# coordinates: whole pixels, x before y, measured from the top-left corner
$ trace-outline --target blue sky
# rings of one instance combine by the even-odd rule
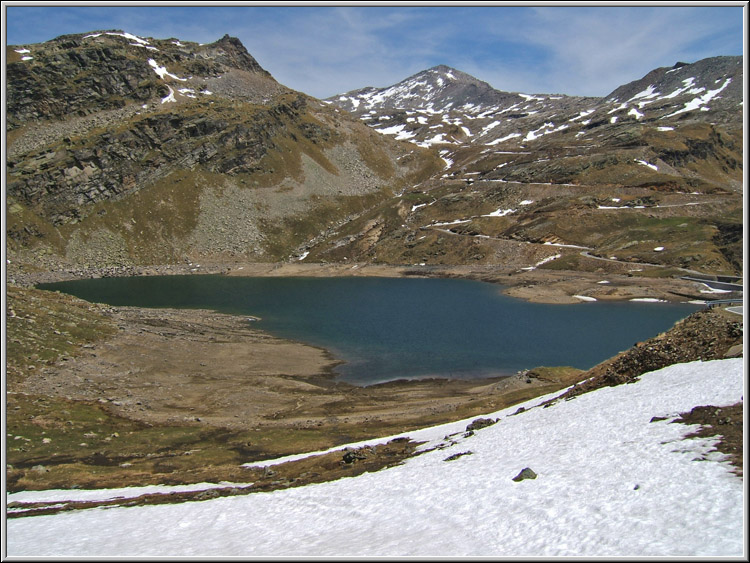
[[[263,6],[250,4],[200,5],[140,5],[124,3],[117,5],[36,5],[3,1],[7,46],[42,42],[64,34],[116,28],[142,37],[171,38],[202,43],[212,42],[227,34],[238,37],[258,62],[282,84],[320,98],[366,86],[385,87],[435,65],[446,64],[490,83],[494,88],[513,92],[604,96],[622,84],[638,79],[655,68],[722,55],[743,55],[744,38],[742,25],[746,1],[724,6],[591,5],[587,7],[526,5],[520,6],[481,3],[471,7],[395,5],[346,6],[329,4],[293,6],[280,4]]]

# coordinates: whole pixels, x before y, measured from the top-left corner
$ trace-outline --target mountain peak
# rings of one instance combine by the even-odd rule
[[[441,64],[419,72],[405,79],[398,84],[401,84],[416,79],[445,79],[456,82],[482,84],[489,88],[492,86],[464,72],[443,64]],[[442,87],[443,83],[438,85]]]
[[[646,107],[653,110],[665,106],[665,112],[661,118],[678,116],[691,112],[705,113],[711,111],[711,121],[730,121],[734,119],[735,111],[742,100],[743,66],[741,56],[719,56],[688,63],[679,62],[671,67],[661,67],[653,70],[641,78],[621,86],[609,94],[605,99],[625,103],[637,104],[639,111]]]
[[[130,104],[142,105],[151,103],[158,105],[212,95],[251,100],[257,103],[284,89],[250,54],[238,38],[225,35],[216,42],[205,45],[173,38],[165,39],[143,37],[121,30],[115,29],[65,35],[43,43],[29,45],[11,51],[6,69],[9,88],[8,105],[9,129],[40,118],[60,119],[70,115],[87,115],[95,111],[117,109]],[[36,96],[26,96],[25,91],[37,92]]]
[[[211,44],[203,46],[203,51],[209,53],[218,61],[229,67],[270,76],[270,74],[252,57],[243,44],[238,38],[225,34],[222,38]]]
[[[510,94],[496,90],[491,85],[455,68],[441,64],[417,73],[392,86],[384,88],[367,88],[328,98],[350,112],[360,113],[368,110],[383,109],[423,110],[433,112],[439,112],[469,104],[477,106],[497,104],[510,98],[521,99],[515,94]]]
[[[442,64],[429,68],[426,72],[437,72],[445,74],[452,74],[460,71],[456,69],[443,64]]]

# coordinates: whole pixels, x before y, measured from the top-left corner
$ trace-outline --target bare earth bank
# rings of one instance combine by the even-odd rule
[[[700,290],[705,289],[701,284],[673,277],[633,275],[629,265],[611,264],[601,271],[594,272],[542,269],[524,270],[510,269],[494,266],[401,266],[381,264],[335,264],[290,262],[278,263],[208,262],[199,264],[139,266],[95,269],[63,269],[48,271],[30,271],[11,263],[8,268],[8,283],[24,286],[32,286],[39,283],[98,277],[200,274],[219,274],[232,276],[283,277],[452,277],[478,280],[498,284],[503,292],[511,296],[533,302],[559,304],[578,303],[586,299],[608,300],[653,299],[679,302],[704,299]]]
[[[339,361],[324,350],[270,336],[253,328],[246,318],[197,310],[161,310],[93,305],[78,301],[77,306],[94,311],[114,328],[106,335],[72,347],[74,352],[43,362],[16,349],[13,338],[7,342],[14,358],[7,385],[8,441],[8,490],[83,487],[117,487],[160,483],[249,482],[272,488],[335,478],[396,463],[414,449],[408,440],[365,453],[356,463],[344,462],[340,453],[285,466],[283,478],[242,468],[243,463],[401,433],[413,429],[482,415],[582,381],[591,375],[572,368],[537,369],[508,378],[469,381],[445,380],[400,381],[362,388],[335,381],[331,371]],[[334,276],[339,275],[464,277],[499,283],[509,294],[543,302],[570,302],[582,293],[600,299],[654,298],[686,301],[685,293],[700,297],[698,284],[681,280],[608,275],[605,285],[601,274],[531,271],[512,273],[465,267],[423,269],[372,265],[266,264],[192,265],[140,268],[131,275],[210,273],[258,276]],[[722,358],[730,344],[741,343],[741,319],[724,312],[720,324],[701,321],[695,326],[707,326],[703,346]],[[9,291],[9,329],[33,327],[34,315],[22,315],[24,290]],[[42,276],[14,272],[19,286],[58,279],[124,274],[120,272],[56,272]],[[692,332],[677,338],[691,350],[700,350]],[[735,332],[716,341],[716,334],[731,324]],[[670,351],[669,362],[689,361]],[[35,329],[43,342],[44,331]]]

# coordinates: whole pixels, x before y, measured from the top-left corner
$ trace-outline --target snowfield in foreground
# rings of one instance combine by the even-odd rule
[[[445,445],[408,460],[402,466],[337,481],[277,491],[171,505],[86,510],[7,520],[7,556],[201,556],[205,557],[334,556],[491,556],[744,556],[744,486],[721,454],[710,452],[715,440],[683,438],[698,427],[670,423],[676,415],[701,405],[727,406],[743,399],[743,359],[680,364],[644,375],[637,383],[604,388],[545,408],[536,406],[552,395],[524,403],[526,411],[515,415],[518,405],[490,415],[501,420],[464,438],[465,427],[472,419],[407,434],[414,439],[430,441],[423,448]],[[527,466],[537,473],[536,479],[517,482],[512,479]],[[8,501],[22,500],[24,493],[8,496]],[[445,462],[450,455],[466,454]],[[652,417],[669,417],[652,423]]]

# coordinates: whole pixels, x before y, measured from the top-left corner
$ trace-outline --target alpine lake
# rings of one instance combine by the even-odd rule
[[[503,295],[501,286],[470,280],[433,278],[313,277],[236,277],[215,274],[101,278],[42,284],[38,288],[71,294],[88,301],[116,306],[205,309],[247,317],[247,323],[272,335],[325,348],[343,362],[335,370],[341,380],[363,386],[399,379],[442,378],[468,379],[503,376],[540,366],[570,366],[586,370],[641,341],[665,331],[699,307],[692,304],[633,302],[585,302],[569,305],[531,303]]]

